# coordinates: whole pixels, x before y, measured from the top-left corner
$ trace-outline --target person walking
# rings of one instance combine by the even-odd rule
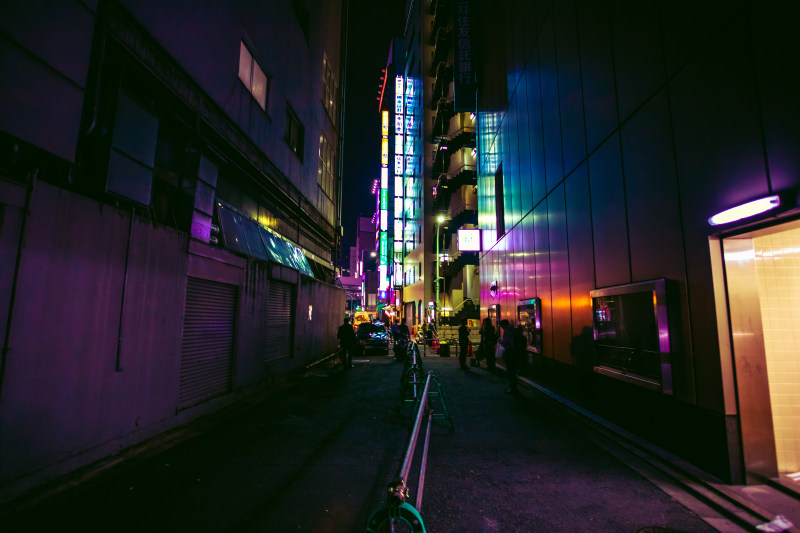
[[[405,318],[403,318],[401,323],[398,328],[398,337],[394,349],[395,355],[394,360],[403,361],[407,353],[407,348],[409,344],[411,335],[411,331],[410,331]]]
[[[459,362],[462,370],[470,370],[466,362],[469,343],[469,334],[470,330],[467,326],[467,319],[462,319],[460,327],[458,328],[459,346]]]
[[[502,319],[499,324],[502,332],[502,336],[499,342],[503,348],[504,352],[503,356],[506,367],[507,376],[509,381],[509,388],[505,389],[505,393],[513,394],[517,394],[518,390],[517,385],[517,376],[516,351],[514,348],[514,334],[513,327],[507,319]]]
[[[480,331],[481,338],[479,347],[479,351],[487,361],[487,370],[494,371],[496,368],[495,354],[497,339],[497,333],[493,324],[490,318],[486,317],[483,322]]]
[[[349,317],[345,316],[343,324],[338,328],[337,337],[339,340],[340,348],[343,359],[344,368],[349,369],[353,367],[352,362],[352,353],[354,349],[356,341],[355,333],[353,328],[350,324]]]

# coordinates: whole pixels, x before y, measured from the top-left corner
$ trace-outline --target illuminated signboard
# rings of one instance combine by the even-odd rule
[[[452,34],[453,41],[454,69],[453,87],[454,91],[454,110],[458,112],[474,110],[476,90],[471,41],[471,27],[472,17],[469,0],[455,0],[452,4],[454,24]]]
[[[481,251],[480,242],[480,229],[458,229],[458,251]]]
[[[404,80],[403,76],[396,76],[395,91],[395,114],[403,114],[403,90]]]
[[[387,290],[389,285],[388,272],[388,265],[379,265],[378,269],[379,275],[379,290]]]

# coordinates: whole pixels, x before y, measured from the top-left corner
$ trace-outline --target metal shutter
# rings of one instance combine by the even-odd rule
[[[266,334],[265,361],[291,356],[293,347],[295,303],[294,285],[274,280],[270,282],[268,301],[265,316],[265,330]]]
[[[189,277],[187,283],[179,391],[179,408],[185,408],[222,394],[229,392],[233,357],[236,305],[236,286]]]

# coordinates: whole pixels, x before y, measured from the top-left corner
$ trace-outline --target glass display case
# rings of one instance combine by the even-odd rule
[[[529,354],[529,363],[532,362],[532,354],[542,354],[543,347],[542,345],[543,339],[541,313],[541,299],[537,297],[529,299],[519,300],[517,306],[517,314],[518,324],[522,326],[526,341],[526,347]]]
[[[599,373],[672,395],[671,362],[671,343],[666,279],[622,285],[595,290],[590,293],[593,305],[593,324],[596,358],[594,370]]]

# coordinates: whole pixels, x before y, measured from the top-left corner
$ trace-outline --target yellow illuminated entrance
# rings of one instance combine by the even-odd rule
[[[745,470],[748,476],[772,477],[797,473],[800,469],[800,222],[792,222],[722,240],[728,310],[730,314],[730,336],[742,437]]]

